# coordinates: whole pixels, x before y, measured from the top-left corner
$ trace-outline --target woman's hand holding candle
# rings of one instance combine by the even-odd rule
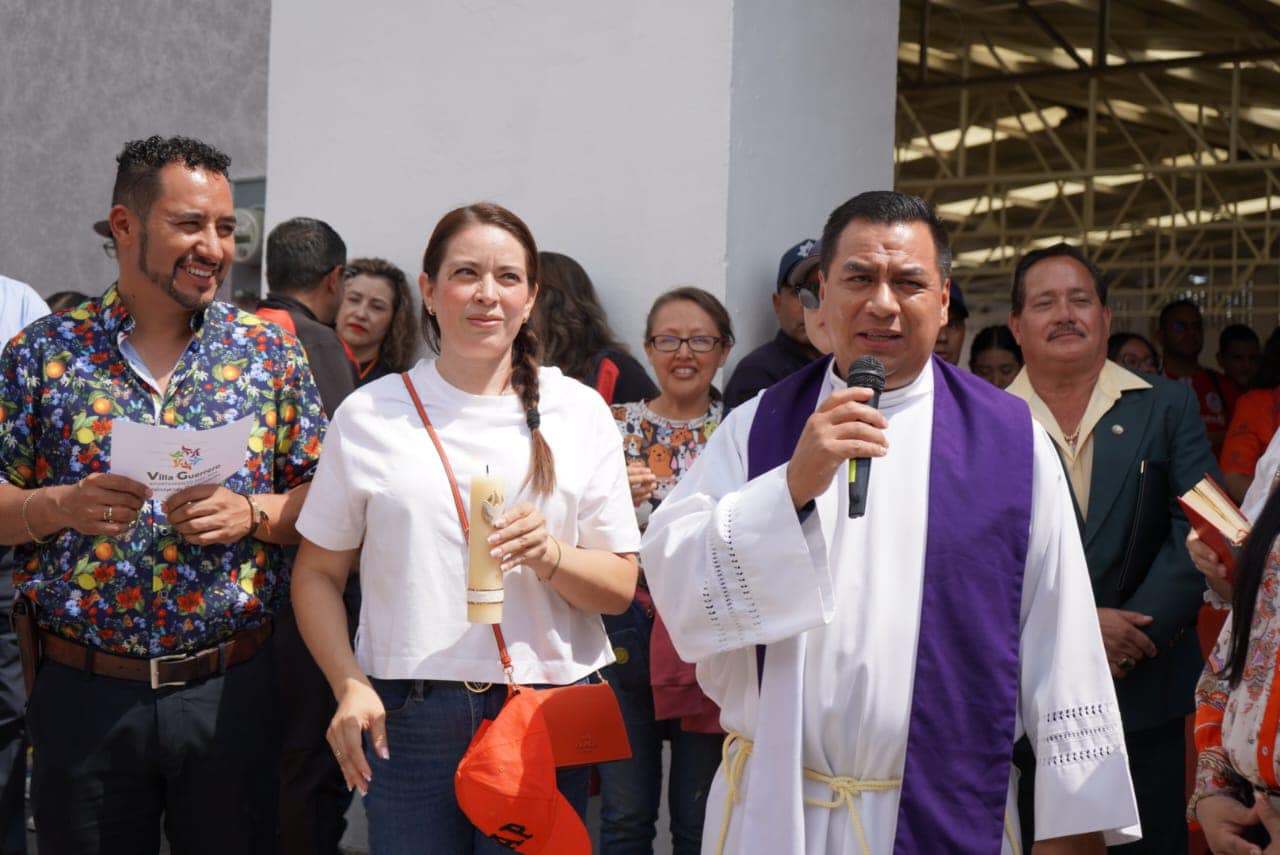
[[[546,529],[544,517],[529,501],[522,501],[506,510],[501,516],[494,520],[492,533],[488,537],[491,555],[499,560],[501,571],[506,572],[522,564],[530,567],[541,580],[548,581],[557,570],[564,552],[571,548],[551,537]]]
[[[497,624],[501,622],[504,597],[502,571],[494,557],[490,555],[487,539],[495,518],[503,513],[504,493],[502,480],[488,475],[486,469],[486,475],[473,477],[470,487],[470,533],[468,547],[467,586],[467,610],[468,620],[475,623]]]

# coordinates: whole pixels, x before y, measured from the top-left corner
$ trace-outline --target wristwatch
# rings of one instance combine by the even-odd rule
[[[257,503],[253,495],[249,494],[244,494],[251,511],[251,518],[252,526],[246,536],[253,537],[257,535],[260,529],[265,526],[269,526],[269,518],[265,511],[263,511]]]

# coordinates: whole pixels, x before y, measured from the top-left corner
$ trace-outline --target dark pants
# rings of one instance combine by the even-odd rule
[[[336,710],[336,701],[322,672],[313,660],[300,635],[291,608],[283,608],[278,612],[274,637],[284,735],[280,753],[279,832],[278,850],[281,855],[336,855],[346,825],[345,816],[352,797],[326,739],[326,731]],[[352,574],[344,594],[348,615],[349,634],[358,621],[359,603],[358,575]]]
[[[26,760],[23,717],[26,698],[16,640],[10,621],[10,610],[13,599],[11,550],[6,548],[0,559],[0,855],[26,855],[24,803]]]
[[[652,689],[629,690],[613,685],[624,719],[633,757],[597,766],[601,781],[600,855],[652,855],[659,814],[662,779],[662,752],[664,740],[670,740],[671,762],[668,780],[668,801],[673,855],[696,855],[701,849],[707,795],[722,758],[724,735],[684,731],[679,720],[655,720]]]
[[[152,690],[146,683],[95,676],[47,660],[42,664],[27,710],[27,726],[36,755],[31,788],[40,855],[146,855],[158,852],[162,824],[174,855],[266,855],[275,851],[279,730],[274,662],[269,641],[251,660],[212,677],[180,687]]]
[[[1185,816],[1185,741],[1184,720],[1179,718],[1152,728],[1124,733],[1142,830],[1142,840],[1131,844],[1109,847],[1108,851],[1120,855],[1186,855],[1188,834]],[[1019,789],[1019,807],[1026,851],[1030,850],[1030,841],[1034,840],[1034,759],[1024,739],[1015,750],[1015,760],[1022,773]]]
[[[1136,843],[1109,848],[1110,852],[1126,855],[1186,855],[1188,833],[1185,814],[1186,749],[1184,718],[1177,719],[1142,731],[1126,731],[1125,736],[1142,829],[1143,839]]]

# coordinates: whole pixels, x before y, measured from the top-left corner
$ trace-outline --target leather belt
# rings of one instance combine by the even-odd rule
[[[257,627],[234,634],[215,646],[194,652],[169,655],[148,659],[119,655],[75,642],[42,629],[39,634],[42,658],[73,668],[101,676],[147,683],[154,689],[185,684],[212,676],[228,668],[249,661],[272,634],[272,623],[267,621]]]

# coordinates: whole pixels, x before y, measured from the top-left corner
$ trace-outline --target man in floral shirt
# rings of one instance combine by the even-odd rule
[[[0,371],[0,542],[19,545],[15,586],[37,611],[43,657],[28,709],[28,730],[39,758],[32,782],[41,854],[156,852],[161,815],[174,852],[268,852],[274,841],[278,732],[273,660],[269,653],[272,612],[288,593],[281,545],[297,542],[294,522],[315,465],[325,424],[314,383],[296,339],[213,297],[233,262],[235,217],[225,155],[195,139],[154,137],[128,143],[120,156],[109,221],[118,248],[119,278],[99,299],[31,324],[5,349]],[[248,417],[254,419],[243,466],[222,484],[190,487],[159,503],[145,485],[110,472],[113,421],[119,419],[186,430],[208,429]]]

